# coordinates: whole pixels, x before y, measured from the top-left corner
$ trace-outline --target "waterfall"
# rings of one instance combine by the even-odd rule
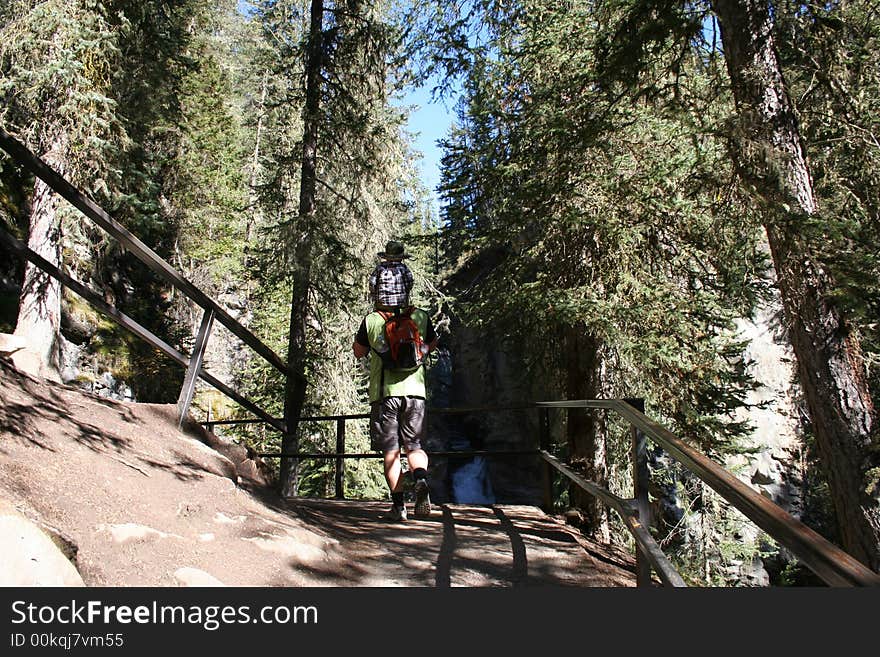
[[[454,501],[458,503],[475,504],[492,504],[496,501],[492,488],[486,460],[483,456],[476,456],[459,466],[451,469],[452,489]]]
[[[492,487],[487,459],[482,456],[449,457],[446,473],[447,480],[446,484],[451,496],[451,502],[466,504],[493,504],[496,500]],[[467,422],[460,416],[444,416],[434,423],[434,433],[432,440],[444,443],[450,451],[466,451],[474,449],[482,444],[482,437],[468,434],[476,430],[477,423]],[[436,360],[431,369],[431,399],[436,407],[448,407],[452,405],[452,394],[453,360],[451,352],[445,348],[440,348]]]

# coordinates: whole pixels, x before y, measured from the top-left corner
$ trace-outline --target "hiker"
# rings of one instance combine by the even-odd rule
[[[413,306],[392,310],[375,310],[364,317],[354,338],[353,351],[356,359],[370,355],[369,366],[370,436],[372,449],[383,452],[385,478],[391,494],[392,506],[388,516],[392,520],[403,521],[407,519],[401,463],[401,446],[405,452],[414,483],[414,500],[413,511],[415,516],[430,516],[431,504],[427,479],[428,457],[422,446],[425,437],[426,415],[425,367],[428,353],[437,347],[438,337],[427,313]]]
[[[370,294],[376,310],[392,310],[409,307],[409,297],[414,281],[413,274],[403,260],[409,257],[402,242],[392,240],[387,242],[385,250],[377,254],[381,260],[369,277]]]

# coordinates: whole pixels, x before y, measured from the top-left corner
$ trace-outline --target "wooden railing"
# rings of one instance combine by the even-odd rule
[[[648,493],[650,478],[647,455],[647,441],[651,440],[784,547],[823,581],[832,586],[880,586],[880,576],[743,482],[705,455],[688,445],[662,426],[644,414],[644,402],[639,399],[549,401],[503,406],[429,409],[429,414],[463,414],[535,409],[538,413],[538,445],[529,449],[506,450],[428,451],[429,457],[474,456],[496,457],[529,456],[540,457],[546,468],[542,494],[546,511],[553,508],[552,472],[556,472],[615,511],[635,541],[637,581],[639,586],[651,586],[654,572],[665,586],[682,587],[687,585],[650,533],[652,523]],[[587,479],[552,454],[549,414],[552,409],[581,409],[604,410],[615,413],[630,424],[632,448],[633,496],[623,498]],[[369,418],[368,414],[308,416],[301,421],[331,421],[336,423],[336,451],[327,453],[291,452],[261,452],[259,456],[271,458],[330,459],[335,461],[335,497],[344,499],[344,460],[382,457],[379,453],[345,453],[345,422]],[[202,423],[209,428],[258,420],[232,421]]]
[[[279,431],[285,433],[285,423],[273,417],[259,406],[203,370],[203,359],[213,323],[216,320],[285,376],[289,376],[288,366],[280,357],[231,316],[215,301],[183,276],[107,213],[19,142],[0,128],[0,145],[16,162],[41,180],[50,188],[68,201],[85,216],[117,240],[133,255],[165,281],[175,287],[187,298],[202,308],[203,315],[192,352],[189,356],[183,354],[133,319],[105,302],[101,296],[66,274],[5,231],[0,230],[0,241],[8,248],[83,298],[101,313],[163,353],[186,369],[183,385],[178,398],[179,422],[182,423],[188,412],[195,390],[196,380],[200,378]]]
[[[760,494],[709,458],[684,442],[658,423],[646,416],[633,400],[579,400],[581,401],[540,402],[535,405],[541,408],[567,408],[607,409],[614,412],[630,423],[633,435],[634,475],[635,493],[633,499],[623,501],[650,524],[650,518],[645,515],[647,499],[648,467],[644,440],[650,439],[779,543],[788,549],[806,566],[830,586],[880,586],[880,576],[847,553],[798,520],[774,503]],[[650,555],[643,555],[655,567]],[[545,460],[554,465],[544,453]]]

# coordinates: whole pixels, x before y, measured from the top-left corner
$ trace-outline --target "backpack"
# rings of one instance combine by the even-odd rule
[[[393,312],[377,311],[385,320],[379,342],[383,350],[374,349],[381,359],[383,364],[383,370],[415,370],[423,364],[427,350],[417,325],[411,315],[414,307],[410,307],[403,310]]]
[[[370,278],[370,284],[373,301],[378,307],[388,309],[409,306],[409,292],[413,284],[412,274],[406,265],[401,262],[383,262],[377,266]]]

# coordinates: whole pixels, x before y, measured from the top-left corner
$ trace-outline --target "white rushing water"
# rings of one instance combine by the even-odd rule
[[[455,503],[467,504],[493,504],[495,500],[485,458],[481,456],[475,456],[471,461],[456,468],[452,473],[452,489]]]

